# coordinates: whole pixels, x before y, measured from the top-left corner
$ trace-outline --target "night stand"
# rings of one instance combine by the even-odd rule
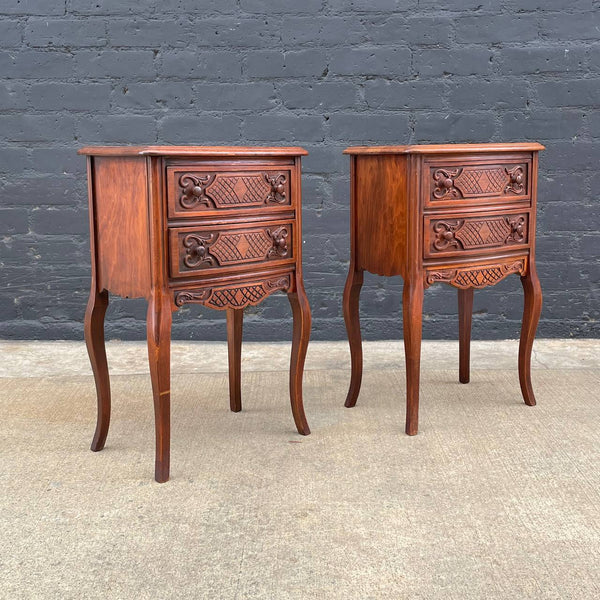
[[[520,274],[525,296],[518,365],[521,390],[526,404],[535,405],[530,375],[530,356],[541,309],[542,295],[535,265],[535,232],[538,154],[544,147],[536,143],[352,147],[344,151],[351,156],[351,261],[342,303],[351,351],[351,381],[345,407],[354,407],[359,393],[362,375],[362,351],[359,318],[359,296],[365,270],[383,276],[401,275],[404,281],[403,298],[403,319],[407,389],[406,434],[415,435],[418,430],[420,355],[424,289],[435,283],[442,282],[458,288],[459,352],[459,381],[468,383],[473,290],[495,284],[511,274]]]
[[[147,328],[148,351],[154,399],[156,434],[155,480],[163,482],[169,479],[170,433],[170,345],[172,312],[187,303],[195,303],[226,311],[229,358],[229,387],[231,411],[241,411],[240,364],[243,308],[258,303],[274,292],[286,291],[293,311],[293,337],[290,374],[290,393],[293,416],[299,434],[310,434],[302,403],[302,376],[311,323],[310,309],[303,286],[301,258],[301,156],[308,154],[301,148],[286,148],[145,146],[141,147],[86,147],[78,152],[88,156],[88,174],[92,267],[91,292],[85,318],[85,337],[97,387],[98,421],[91,448],[96,452],[104,447],[110,420],[110,385],[104,343],[104,318],[109,292],[125,297],[144,297],[148,299]]]

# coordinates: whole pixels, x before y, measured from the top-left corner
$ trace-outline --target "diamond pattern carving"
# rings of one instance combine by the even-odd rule
[[[484,220],[482,221],[466,221],[463,227],[455,232],[455,236],[460,242],[465,249],[476,247],[494,245],[503,243],[511,232],[511,228],[504,217]]]
[[[483,195],[498,195],[502,193],[509,180],[506,170],[502,167],[482,169],[471,169],[465,168],[454,181],[454,185],[460,190],[464,197]]]
[[[218,176],[207,192],[214,202],[217,207],[224,207],[242,204],[242,205],[263,204],[271,191],[271,186],[260,173],[254,175],[234,176]]]
[[[218,239],[211,247],[210,252],[217,259],[220,264],[236,263],[242,261],[247,261],[260,260],[266,258],[268,251],[273,247],[273,241],[268,235],[264,229],[260,230],[233,234],[221,234]]]

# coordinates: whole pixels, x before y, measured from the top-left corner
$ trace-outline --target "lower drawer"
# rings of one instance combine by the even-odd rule
[[[179,289],[174,291],[174,304],[179,307],[189,303],[200,304],[219,310],[232,309],[242,309],[250,305],[256,305],[268,296],[278,291],[288,292],[294,287],[292,273],[280,272],[270,274],[264,273],[260,276],[241,278],[227,281],[207,283],[203,285],[196,285],[189,289]]]
[[[430,258],[442,256],[474,255],[486,253],[490,249],[507,249],[520,246],[526,247],[529,239],[529,211],[512,211],[510,212],[494,213],[460,216],[428,215],[424,216],[424,258]]]
[[[426,266],[425,271],[425,288],[435,283],[446,283],[459,289],[474,288],[482,288],[496,284],[509,275],[514,274],[522,275],[526,272],[528,256],[515,256],[509,256],[468,264],[454,264],[448,263],[444,265]]]
[[[294,225],[292,221],[270,221],[265,224],[251,226],[236,224],[217,226],[169,228],[170,262],[170,276],[176,278],[196,275],[200,272],[226,270],[239,270],[248,265],[266,263],[283,263],[293,261],[293,233]]]

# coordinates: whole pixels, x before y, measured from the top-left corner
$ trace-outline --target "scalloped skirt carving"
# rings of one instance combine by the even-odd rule
[[[446,283],[460,289],[477,288],[483,288],[497,283],[512,273],[525,274],[527,258],[523,257],[507,261],[475,266],[455,267],[451,268],[437,267],[427,269],[425,275],[425,288],[433,284],[439,282]]]
[[[255,305],[271,294],[277,291],[286,291],[290,289],[291,281],[290,274],[267,279],[257,282],[225,286],[215,286],[197,290],[187,290],[175,292],[175,305],[179,307],[187,303],[202,304],[211,308],[222,310],[229,308],[241,309],[251,305]]]

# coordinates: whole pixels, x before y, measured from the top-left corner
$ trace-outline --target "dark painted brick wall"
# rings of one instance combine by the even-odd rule
[[[157,143],[302,145],[311,152],[304,165],[305,277],[314,316],[313,339],[342,339],[341,297],[348,261],[348,160],[340,153],[347,144],[540,140],[549,147],[541,159],[538,259],[545,297],[540,336],[599,336],[600,52],[600,2],[596,0],[213,0],[0,0],[0,265],[0,336],[7,338],[80,338],[89,278],[85,161],[74,153],[82,144]],[[496,287],[476,293],[474,335],[481,338],[515,337],[518,331],[522,301],[519,279],[513,276]],[[401,280],[368,276],[362,297],[363,324],[367,339],[400,337]],[[247,339],[277,339],[290,337],[289,307],[284,297],[273,297],[246,315]],[[424,337],[456,337],[456,292],[438,285],[426,292]],[[188,307],[175,317],[175,338],[223,339],[223,314]],[[116,300],[109,311],[108,335],[123,338],[144,337],[145,302]]]

